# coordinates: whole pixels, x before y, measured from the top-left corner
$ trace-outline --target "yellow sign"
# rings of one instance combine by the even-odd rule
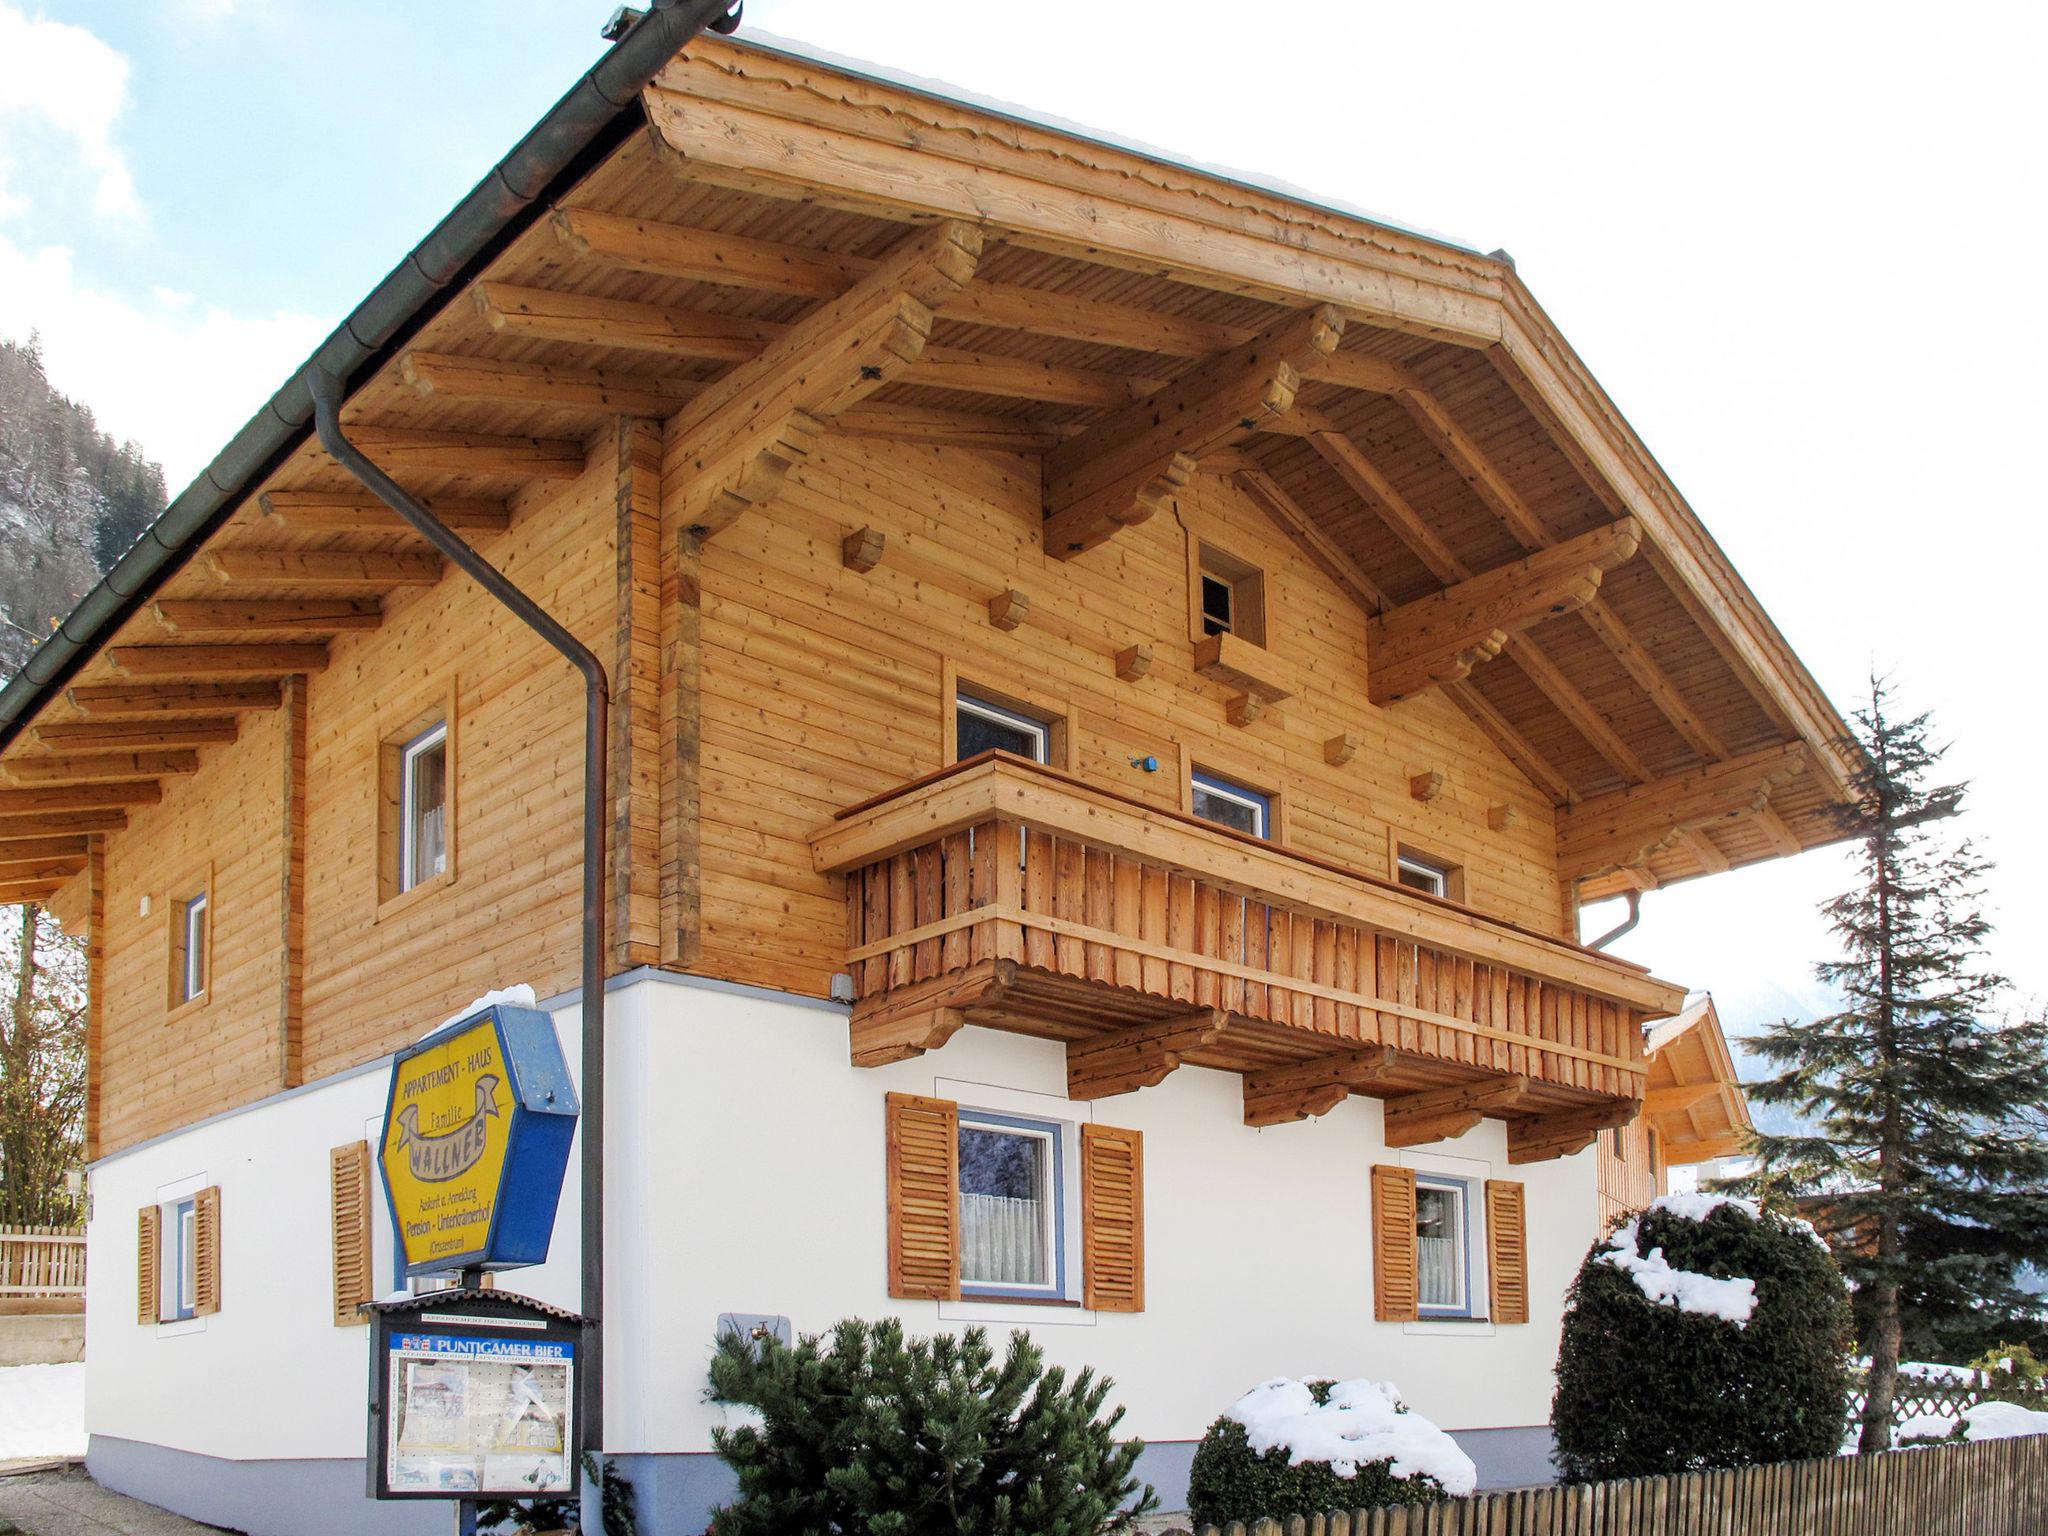
[[[408,1267],[440,1260],[454,1261],[484,1251],[491,1233],[504,1172],[512,1119],[498,1027],[490,1015],[397,1064],[380,1159]]]

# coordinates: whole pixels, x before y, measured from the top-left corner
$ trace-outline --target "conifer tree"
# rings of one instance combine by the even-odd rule
[[[2038,1130],[2048,1099],[2048,1020],[1998,1018],[2005,982],[1987,963],[1981,880],[1989,866],[1966,841],[1944,836],[1941,825],[1957,814],[1966,786],[1932,782],[1946,748],[1932,744],[1927,714],[1897,719],[1888,686],[1873,678],[1868,702],[1853,718],[1866,761],[1854,775],[1854,803],[1843,808],[1844,831],[1855,840],[1859,883],[1824,907],[1844,955],[1815,969],[1845,999],[1841,1012],[1807,1023],[1781,1022],[1750,1044],[1779,1073],[1746,1089],[1753,1101],[1795,1109],[1804,1133],[1756,1136],[1757,1172],[1747,1183],[1765,1193],[1822,1196],[1830,1228],[1848,1237],[1839,1254],[1856,1296],[1871,1362],[1860,1439],[1863,1452],[1889,1449],[1904,1303],[1943,1292],[1952,1304],[2011,1308],[2018,1268],[2048,1252],[2048,1145]]]

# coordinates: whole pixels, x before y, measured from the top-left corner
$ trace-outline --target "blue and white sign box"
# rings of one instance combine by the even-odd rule
[[[405,1276],[446,1274],[472,1268],[502,1270],[545,1262],[580,1105],[549,1013],[499,1002],[478,1010],[395,1055],[379,1157]]]

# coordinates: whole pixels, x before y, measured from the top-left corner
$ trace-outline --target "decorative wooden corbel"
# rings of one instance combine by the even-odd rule
[[[1182,1054],[1214,1043],[1225,1027],[1226,1016],[1221,1009],[1206,1009],[1179,1017],[1138,1026],[1067,1045],[1068,1097],[1079,1100],[1094,1100],[1157,1085],[1181,1064]]]

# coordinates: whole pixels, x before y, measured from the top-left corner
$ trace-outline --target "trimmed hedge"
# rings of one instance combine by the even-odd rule
[[[1234,1520],[1248,1524],[1265,1515],[1277,1518],[1375,1506],[1433,1502],[1447,1497],[1433,1477],[1397,1478],[1391,1474],[1391,1459],[1361,1465],[1352,1477],[1340,1477],[1326,1462],[1291,1463],[1287,1449],[1278,1446],[1260,1455],[1253,1453],[1245,1426],[1224,1416],[1206,1430],[1193,1459],[1190,1477],[1190,1516],[1193,1524],[1222,1526]],[[1317,1403],[1327,1402],[1333,1381],[1307,1382]]]
[[[1806,1226],[1769,1212],[1755,1219],[1742,1206],[1723,1204],[1700,1221],[1653,1207],[1638,1218],[1635,1251],[1644,1258],[1660,1247],[1672,1267],[1725,1279],[1747,1277],[1756,1283],[1756,1305],[1746,1327],[1650,1300],[1626,1272],[1599,1259],[1607,1239],[1590,1250],[1568,1294],[1552,1415],[1559,1468],[1567,1481],[1592,1481],[1831,1456],[1841,1447],[1846,1422],[1851,1314],[1847,1289],[1832,1259]]]

